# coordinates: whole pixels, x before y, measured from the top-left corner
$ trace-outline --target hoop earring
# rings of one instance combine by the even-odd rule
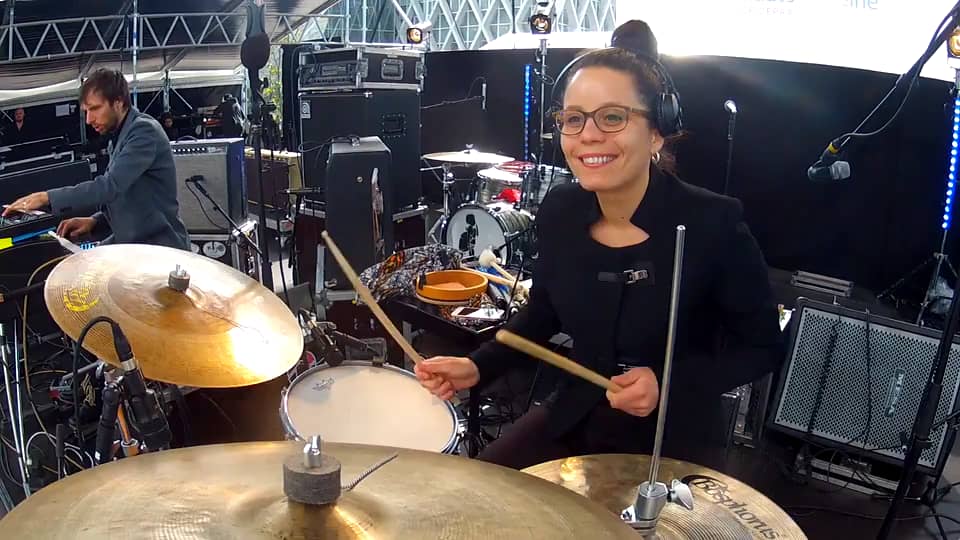
[[[655,152],[652,156],[652,160],[654,164],[659,164],[659,163],[661,159],[661,155],[659,151]]]

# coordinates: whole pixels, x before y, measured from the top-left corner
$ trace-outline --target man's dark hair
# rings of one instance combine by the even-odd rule
[[[97,70],[84,81],[81,87],[80,96],[81,104],[93,92],[100,94],[108,103],[113,103],[119,101],[128,109],[131,105],[130,93],[128,84],[122,72],[110,69],[102,68]]]

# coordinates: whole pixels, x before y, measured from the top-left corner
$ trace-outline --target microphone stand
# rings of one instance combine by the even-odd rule
[[[960,302],[958,302],[958,294],[954,294],[951,300],[946,326],[939,341],[936,360],[932,368],[924,390],[908,442],[908,447],[901,476],[895,493],[878,534],[878,539],[883,540],[889,538],[900,507],[905,499],[917,468],[920,457],[924,450],[931,446],[930,436],[943,389],[943,381],[953,342],[953,337],[957,332],[960,321]],[[960,277],[954,285],[954,290],[960,290]]]
[[[734,143],[734,137],[737,115],[736,109],[732,110],[727,109],[729,119],[728,120],[728,124],[727,139],[728,143],[726,167],[724,185],[722,195],[729,195],[729,188],[732,166]]]
[[[669,488],[665,484],[658,481],[658,477],[667,408],[677,323],[685,236],[685,226],[681,225],[676,228],[676,240],[668,332],[658,411],[657,426],[648,479],[639,486],[634,504],[622,511],[621,516],[622,520],[635,529],[645,538],[657,538],[656,529],[660,514],[667,502],[674,502],[689,510],[693,510],[693,497],[689,487],[678,479],[673,479]]]
[[[186,181],[195,185],[200,193],[212,204],[214,208],[221,216],[227,220],[232,229],[232,234],[242,239],[248,245],[254,249],[261,258],[261,262],[264,258],[263,252],[257,245],[249,239],[240,227],[230,217],[207,191],[202,184],[202,180],[188,180]]]
[[[259,220],[260,224],[259,247],[258,252],[261,258],[261,283],[273,292],[273,283],[272,266],[269,257],[269,242],[267,242],[266,199],[264,187],[262,156],[262,115],[275,107],[271,105],[267,105],[260,91],[261,85],[259,78],[259,70],[249,70],[250,84],[253,96],[251,120],[251,132],[253,140],[259,192]]]

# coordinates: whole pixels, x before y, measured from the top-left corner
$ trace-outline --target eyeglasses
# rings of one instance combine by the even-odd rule
[[[592,118],[600,131],[607,133],[615,133],[625,130],[631,112],[649,119],[651,113],[647,110],[621,106],[606,106],[591,112],[569,109],[554,112],[554,119],[558,128],[563,135],[578,135],[583,131],[588,118]]]

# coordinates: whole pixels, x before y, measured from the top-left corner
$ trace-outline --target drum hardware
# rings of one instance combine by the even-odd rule
[[[685,233],[685,226],[679,225],[676,229],[676,241],[667,339],[658,410],[657,425],[650,465],[648,480],[638,487],[634,503],[622,511],[620,518],[646,536],[655,537],[657,524],[661,513],[667,502],[675,503],[689,510],[693,510],[693,498],[689,486],[676,479],[672,480],[669,488],[658,479],[670,384],[675,342],[683,261]]]
[[[333,443],[325,436],[320,451],[340,462],[341,479],[362,479],[353,491],[343,490],[357,480],[340,486],[340,495],[334,504],[321,506],[291,502],[284,491],[282,464],[293,455],[302,464],[304,442],[257,442],[191,447],[150,454],[96,468],[43,488],[0,520],[0,537],[39,540],[70,538],[106,538],[121,530],[136,531],[136,537],[167,537],[173,528],[188,536],[255,539],[316,537],[353,538],[360,536],[385,539],[436,538],[486,539],[496,537],[537,540],[634,539],[637,534],[604,508],[567,489],[524,473],[478,461],[434,453],[354,444]],[[97,494],[122,493],[107,506]],[[50,519],[64,512],[64,501],[69,501],[69,519]],[[376,470],[370,464],[379,465],[394,455],[398,456]]]

